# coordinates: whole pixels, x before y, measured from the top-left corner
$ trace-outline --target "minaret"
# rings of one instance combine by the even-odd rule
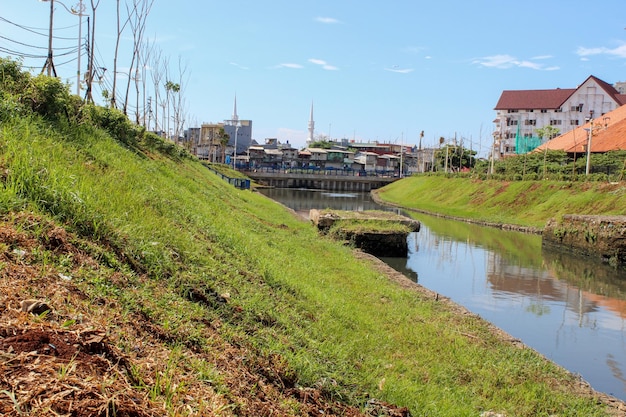
[[[237,108],[236,95],[235,93],[234,104],[234,109],[231,121],[231,126],[234,126],[234,139],[233,162],[233,168],[236,169],[236,166],[235,162],[236,156],[239,151],[238,138],[238,133],[239,121],[237,113]]]
[[[311,105],[310,115],[310,119],[308,123],[308,133],[307,144],[310,144],[314,142],[314,127],[315,123],[313,117],[313,101]]]
[[[233,111],[232,119],[233,125],[237,125],[238,122],[237,107],[236,95],[235,94],[234,103],[234,113]]]

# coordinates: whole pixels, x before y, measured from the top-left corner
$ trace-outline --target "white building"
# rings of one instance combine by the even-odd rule
[[[622,94],[613,86],[593,76],[589,76],[578,88],[565,89],[533,90],[507,90],[503,91],[495,108],[497,117],[494,121],[494,157],[497,159],[504,156],[528,152],[551,138],[538,138],[537,130],[546,126],[552,126],[558,130],[558,134],[564,134],[584,124],[586,120],[600,118],[605,114],[626,103],[626,95]]]

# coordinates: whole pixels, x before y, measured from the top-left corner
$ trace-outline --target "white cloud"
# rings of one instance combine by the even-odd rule
[[[607,55],[620,58],[626,58],[626,44],[623,44],[615,48],[599,47],[590,48],[582,47],[577,48],[576,54],[582,57],[585,57],[593,55]]]
[[[320,23],[329,24],[337,24],[341,22],[337,19],[328,17],[318,17],[314,20]]]
[[[327,70],[338,70],[338,68],[334,66],[328,64],[326,61],[318,59],[312,58],[307,61],[320,66],[324,69]]]
[[[384,68],[384,70],[391,72],[406,74],[414,71],[414,69],[408,68],[402,68],[404,69],[399,68],[396,66],[392,67],[394,68]]]
[[[554,66],[547,67],[543,64],[532,61],[535,60],[542,60],[550,58],[549,56],[541,56],[535,57],[530,60],[520,60],[508,54],[500,54],[476,59],[471,63],[485,67],[501,69],[518,68],[527,68],[537,70],[554,70],[559,68]]]
[[[509,55],[496,55],[492,56],[484,57],[474,60],[472,63],[487,67],[500,68],[509,68],[515,66],[516,59]]]
[[[245,70],[249,70],[249,68],[245,66],[239,64],[235,62],[230,62],[230,65],[232,65],[238,68]]]
[[[299,69],[303,68],[303,66],[299,64],[293,63],[282,63],[278,65],[277,64],[276,68],[286,68],[295,69]]]
[[[325,65],[327,64],[326,61],[318,59],[311,58],[311,59],[307,60],[310,62],[317,65]]]
[[[529,61],[520,61],[516,63],[518,67],[527,68],[538,70],[541,70],[543,66],[543,65]]]

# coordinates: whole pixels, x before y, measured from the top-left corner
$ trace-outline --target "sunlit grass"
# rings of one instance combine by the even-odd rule
[[[286,363],[283,377],[303,386],[318,386],[331,398],[357,405],[372,397],[412,408],[413,415],[448,416],[474,416],[487,409],[517,416],[556,415],[603,415],[593,400],[578,397],[561,387],[573,378],[535,353],[498,340],[483,321],[472,315],[458,315],[446,304],[397,286],[366,262],[357,260],[349,248],[319,236],[311,225],[296,218],[278,204],[258,194],[233,188],[192,158],[176,160],[154,152],[125,148],[103,133],[86,127],[65,133],[50,128],[40,121],[19,120],[1,127],[0,168],[6,170],[0,187],[0,212],[33,211],[65,227],[90,244],[84,248],[103,264],[101,271],[81,273],[75,280],[90,297],[114,298],[125,314],[140,313],[159,325],[173,344],[168,362],[163,365],[147,395],[164,400],[169,410],[177,410],[185,386],[174,386],[176,365],[195,368],[198,378],[213,380],[223,392],[222,378],[211,365],[184,359],[184,348],[214,349],[202,323],[219,319],[221,337],[265,355],[279,355]],[[449,183],[445,193],[417,183],[418,192],[400,182],[385,193],[424,209],[471,202],[473,185]],[[514,204],[515,198],[497,193],[495,189],[485,200],[499,198],[500,204]],[[39,260],[61,266],[64,261],[51,253],[42,253]],[[125,275],[126,285],[108,280],[112,271]],[[478,216],[470,206],[450,214]],[[193,300],[192,290],[207,296],[205,304]],[[496,208],[484,207],[485,212],[495,217]],[[461,186],[470,193],[460,195]]]
[[[626,187],[622,184],[611,184],[595,182],[520,181],[510,182],[464,178],[450,178],[438,176],[414,176],[393,183],[378,191],[378,195],[384,200],[404,207],[453,216],[489,222],[516,224],[526,226],[543,227],[548,219],[557,218],[565,214],[595,214],[618,215],[626,214]]]

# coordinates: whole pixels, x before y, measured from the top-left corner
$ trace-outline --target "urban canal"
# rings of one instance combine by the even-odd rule
[[[597,390],[626,401],[626,271],[613,269],[606,265],[566,254],[542,249],[540,236],[474,225],[426,215],[416,215],[422,224],[420,232],[409,234],[409,253],[407,258],[382,258],[382,260],[414,281],[453,300],[497,326],[558,364],[580,376]],[[329,208],[347,210],[390,209],[373,203],[368,193],[340,193],[295,189],[263,189],[263,194],[307,216],[309,210]]]

